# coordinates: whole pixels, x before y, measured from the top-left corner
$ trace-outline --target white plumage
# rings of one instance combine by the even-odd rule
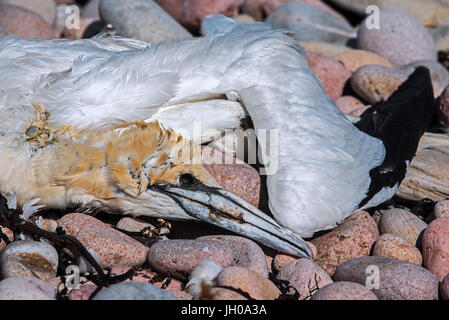
[[[385,149],[381,141],[360,131],[349,122],[323,90],[321,82],[312,72],[304,56],[304,51],[281,30],[271,30],[270,26],[262,23],[238,24],[233,20],[222,16],[213,16],[204,22],[205,37],[150,45],[135,40],[115,38],[100,38],[70,42],[62,40],[44,41],[19,39],[11,36],[3,38],[0,42],[0,135],[23,134],[28,120],[35,116],[31,103],[44,103],[51,115],[50,121],[53,126],[71,125],[79,129],[111,127],[119,123],[147,119],[159,119],[169,127],[188,130],[189,124],[200,116],[204,128],[222,129],[239,127],[239,120],[248,112],[252,119],[256,129],[278,129],[278,171],[267,178],[270,208],[279,223],[302,236],[310,236],[316,231],[332,228],[357,209],[360,202],[366,195],[370,182],[369,171],[382,163],[385,157]],[[270,155],[275,151],[262,144],[262,154]],[[373,205],[383,202],[387,198],[381,197]],[[6,182],[1,176],[0,186]]]

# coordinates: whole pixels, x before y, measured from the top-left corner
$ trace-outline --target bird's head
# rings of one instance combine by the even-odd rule
[[[180,220],[193,219],[213,224],[253,239],[273,248],[298,256],[312,256],[310,249],[301,238],[289,230],[283,228],[267,215],[238,197],[222,188],[201,164],[201,147],[172,131],[164,129],[158,122],[150,123],[141,122],[128,125],[100,133],[91,133],[72,138],[70,143],[61,142],[58,152],[52,152],[56,157],[51,162],[54,183],[65,187],[64,194],[73,204],[136,216],[149,216]]]

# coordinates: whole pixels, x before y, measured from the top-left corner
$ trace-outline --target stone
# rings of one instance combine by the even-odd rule
[[[213,240],[221,242],[227,247],[233,251],[234,263],[236,265],[247,268],[256,272],[264,278],[268,278],[269,275],[267,261],[264,253],[262,249],[253,241],[249,239],[238,236],[224,235],[214,235],[210,236],[204,236],[196,239],[199,240]]]
[[[316,238],[311,241],[316,247],[318,253],[315,259],[316,263],[327,272],[332,275],[336,268],[345,261],[361,256],[365,256],[369,255],[372,246],[379,236],[378,228],[375,222],[366,211],[358,211],[350,216],[340,225],[335,229],[323,235]]]
[[[280,6],[269,15],[265,22],[270,24],[277,29],[287,29],[293,32],[293,38],[299,41],[322,41],[333,42],[341,40],[345,40],[357,37],[354,28],[346,21],[317,7],[306,3],[298,2],[290,2]]]
[[[407,241],[397,236],[390,234],[382,234],[375,243],[373,252],[373,256],[379,256],[384,257],[395,258],[404,261],[406,261],[420,265],[422,264],[422,257],[421,253],[417,248]]]
[[[404,12],[388,9],[379,11],[381,20],[380,29],[368,28],[363,21],[358,31],[357,44],[359,48],[379,54],[393,64],[398,65],[404,65],[419,60],[436,60],[437,56],[437,50],[432,37],[428,31],[416,19]]]
[[[152,245],[149,250],[147,259],[152,270],[165,275],[171,275],[181,280],[185,280],[195,266],[197,266],[203,258],[208,258],[218,263],[224,267],[234,264],[234,255],[232,249],[228,248],[222,241],[212,240],[164,240]]]
[[[71,213],[61,218],[58,225],[63,228],[67,234],[77,238],[88,250],[92,250],[97,256],[102,267],[124,266],[133,267],[142,265],[146,260],[148,248],[139,242],[95,218],[85,214],[77,213]]]
[[[379,222],[379,230],[381,234],[391,234],[399,237],[409,242],[411,245],[416,246],[419,237],[421,233],[428,226],[425,222],[412,213],[408,211],[402,209],[396,208],[392,208],[382,212],[382,215]]]
[[[38,0],[40,1],[32,0],[0,0],[0,3],[19,6],[27,9],[36,13],[45,20],[45,21],[49,26],[53,26],[56,16],[56,5],[53,0]]]
[[[430,223],[424,232],[422,240],[422,244],[424,267],[433,273],[437,279],[442,280],[449,272],[449,216],[436,219]]]
[[[118,35],[133,38],[151,43],[157,43],[169,40],[177,40],[190,38],[191,34],[187,31],[158,5],[153,0],[102,0],[100,4],[100,15],[104,21],[111,24],[116,31]]]
[[[259,21],[264,21],[266,17],[278,7],[283,4],[293,0],[245,0],[241,8],[242,12],[247,14],[251,16],[255,19]],[[329,13],[334,15],[337,17],[344,19],[342,15],[320,0],[296,0],[296,2],[301,2],[309,4],[317,7],[328,12]]]
[[[348,10],[361,16],[366,15],[366,7],[373,4],[381,9],[394,9],[405,12],[413,16],[424,25],[429,28],[432,28],[436,26],[449,25],[449,9],[447,5],[440,2],[443,0],[406,0],[408,1],[400,0],[327,0],[331,3]]]
[[[5,4],[0,3],[0,24],[6,32],[7,34],[16,35],[23,38],[35,38],[45,40],[54,39],[55,34],[51,27],[46,23],[44,19],[34,12],[18,6]]]
[[[339,265],[332,278],[337,282],[342,281],[356,282],[362,285],[368,284],[379,300],[438,300],[438,281],[431,272],[415,264],[391,258],[367,256],[369,257],[359,257],[346,261]]]
[[[306,52],[306,58],[312,70],[318,78],[322,81],[325,92],[334,100],[342,96],[344,87],[345,87],[346,83],[351,77],[352,73],[345,67],[335,59],[311,52]]]
[[[0,281],[0,300],[55,300],[55,291],[52,285],[42,280],[33,277],[19,276],[12,276]]]
[[[25,276],[34,277],[46,281],[56,276],[58,264],[58,254],[55,248],[45,242],[25,240],[21,241],[15,241],[6,246],[0,253],[0,264],[1,276],[4,278],[15,276]]]
[[[235,291],[229,289],[223,288],[212,288],[211,291],[211,300],[248,300],[247,298]]]
[[[82,9],[81,13],[81,17],[84,18],[88,18],[94,20],[98,20],[100,19],[100,15],[99,10],[101,0],[90,0]]]
[[[258,273],[246,268],[236,266],[232,266],[223,269],[218,275],[216,279],[217,286],[230,287],[243,291],[252,298],[258,300],[275,300],[280,294],[279,289],[269,280],[259,275]]]
[[[123,282],[111,286],[103,290],[96,295],[92,300],[177,300],[177,298],[167,291],[161,289],[149,284],[140,282]]]
[[[225,190],[231,192],[255,207],[258,207],[260,194],[261,182],[260,177],[257,170],[250,166],[249,164],[243,163],[225,164],[205,163],[203,166],[221,187]],[[216,149],[214,152],[218,152]]]
[[[320,289],[312,296],[311,300],[378,300],[375,294],[364,286],[358,283],[352,282],[342,281],[329,284],[324,287]]]
[[[363,50],[348,50],[334,57],[352,72],[354,72],[361,67],[365,65],[373,64],[382,66],[391,67],[392,65],[390,62],[381,56],[372,52],[367,51]]]
[[[371,104],[378,102],[387,100],[400,85],[407,80],[410,75],[412,74],[416,67],[422,65],[429,69],[434,89],[434,93],[435,97],[439,96],[443,90],[449,83],[449,73],[442,65],[435,61],[431,60],[417,61],[401,67],[388,67],[377,65],[366,65],[361,67],[354,72],[350,82],[353,89],[358,95]]]
[[[71,290],[68,296],[70,301],[71,300],[89,300],[90,297],[92,293],[96,290],[97,286],[92,284],[85,284],[80,286],[80,288]]]
[[[330,57],[334,57],[351,50],[350,48],[345,46],[332,43],[316,41],[300,41],[299,44],[307,51],[313,52],[326,56]]]
[[[239,6],[242,4],[243,0],[217,0],[213,1],[207,0],[156,0],[157,3],[168,13],[173,17],[188,30],[194,31],[199,29],[204,18],[213,14],[221,14],[232,17],[236,16],[239,11]]]
[[[290,263],[290,262],[295,261],[299,258],[298,257],[294,257],[286,254],[277,254],[274,258],[272,262],[273,266],[276,271],[280,271],[283,267]],[[306,241],[307,244],[312,251],[314,257],[316,257],[318,253],[316,248],[313,244],[313,243]]]
[[[350,96],[343,96],[336,99],[335,102],[338,107],[342,112],[356,116],[358,116],[359,115],[361,110],[365,110],[369,107],[364,105],[361,101],[354,97]]]
[[[301,258],[289,263],[280,270],[276,277],[277,280],[288,281],[288,284],[295,288],[299,294],[299,300],[308,300],[313,294],[315,292],[321,288],[333,282],[330,276],[318,265],[306,258]],[[295,293],[291,289],[290,294]]]
[[[145,229],[147,229],[151,230],[155,228],[154,226],[147,222],[136,218],[129,217],[125,217],[121,219],[120,219],[116,226],[118,228],[126,231],[133,232],[140,232]]]
[[[444,300],[449,300],[449,274],[445,276],[445,277],[442,281],[440,285],[440,289],[441,299]]]
[[[441,200],[436,203],[434,210],[435,218],[448,217],[449,217],[449,200]]]

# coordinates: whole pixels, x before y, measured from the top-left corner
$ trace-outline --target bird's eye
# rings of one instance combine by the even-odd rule
[[[187,174],[182,174],[179,179],[179,184],[182,186],[190,186],[194,184],[195,183],[195,179],[193,175],[189,173],[185,173]]]

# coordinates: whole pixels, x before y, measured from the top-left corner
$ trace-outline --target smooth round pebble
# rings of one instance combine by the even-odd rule
[[[135,271],[130,279],[124,281],[141,282],[149,283],[159,288],[163,288],[169,290],[181,290],[184,286],[183,282],[176,279],[165,276],[157,273],[147,268],[143,268]],[[129,271],[129,267],[119,266],[111,268],[111,274],[116,276],[124,274]]]
[[[359,27],[357,43],[359,48],[379,54],[390,62],[396,65],[404,65],[419,60],[436,60],[437,56],[437,50],[432,37],[422,24],[413,17],[406,13],[396,10],[386,9],[380,11],[380,21],[381,19],[380,29],[369,28],[364,20]]]
[[[349,217],[339,226],[335,229],[311,241],[316,247],[318,253],[314,261],[329,274],[333,274],[336,268],[343,262],[356,257],[369,255],[372,246],[379,236],[377,225],[367,211],[358,211]]]
[[[353,27],[347,21],[328,12],[316,6],[301,2],[289,2],[280,6],[269,15],[265,22],[271,24],[276,29],[287,29],[293,32],[293,37],[299,41],[322,41],[333,42],[341,40],[345,40],[356,37],[356,33]]]
[[[407,241],[414,246],[417,246],[417,242],[420,235],[423,230],[427,228],[427,224],[422,220],[415,215],[408,211],[402,209],[396,208],[392,208],[381,212],[382,214],[379,223],[379,230],[381,234],[392,234],[401,238]]]
[[[288,284],[295,288],[299,294],[299,299],[301,300],[310,299],[314,292],[323,287],[333,282],[330,276],[319,266],[310,260],[305,258],[301,258],[289,263],[280,270],[276,277],[279,280],[288,281]],[[290,290],[291,295],[294,291]]]
[[[193,268],[198,265],[203,258],[208,258],[218,263],[224,267],[234,264],[234,254],[232,249],[225,245],[222,241],[210,240],[164,240],[152,245],[149,250],[147,260],[152,269],[165,275],[171,275],[183,280],[187,279]]]
[[[246,293],[252,298],[258,300],[275,300],[280,294],[279,289],[269,280],[261,276],[256,272],[249,269],[237,266],[232,266],[223,269],[218,275],[216,279],[217,286],[231,287],[240,290]]]
[[[0,3],[19,6],[27,9],[36,13],[45,20],[48,25],[52,26],[55,21],[56,15],[56,3],[52,0],[37,0],[39,1],[33,0],[0,0]]]
[[[438,280],[442,280],[449,272],[449,217],[442,217],[431,222],[424,232],[422,240],[422,245],[424,266],[434,274]]]
[[[58,253],[55,248],[45,242],[25,240],[21,241],[16,241],[9,244],[0,252],[0,268],[2,278],[5,278],[15,276],[28,276],[37,278],[45,281],[55,277],[57,272],[58,264]]]
[[[233,251],[234,263],[236,265],[247,268],[256,272],[263,277],[268,278],[268,267],[266,258],[264,253],[262,249],[253,241],[249,239],[238,236],[226,235],[212,235],[210,236],[204,236],[196,239],[199,240],[213,240],[218,241]]]
[[[92,293],[96,290],[97,286],[92,284],[83,284],[85,285],[81,285],[78,289],[75,289],[71,290],[68,296],[69,300],[89,300],[90,297]]]
[[[158,43],[164,41],[185,39],[193,36],[186,30],[173,18],[158,5],[151,0],[102,0],[100,4],[100,15],[105,22],[110,23],[117,32],[117,34],[126,37],[134,38],[151,43]]]
[[[348,50],[334,57],[352,72],[356,71],[359,68],[365,65],[373,64],[391,67],[392,65],[390,62],[381,56],[372,52],[367,51],[363,50]]]
[[[378,300],[375,294],[364,286],[358,283],[342,281],[338,282],[332,283],[320,289],[312,296],[311,300]]]
[[[102,267],[125,266],[133,267],[142,265],[146,260],[148,248],[139,242],[95,218],[85,214],[77,213],[72,213],[66,215],[60,219],[59,224],[68,234],[78,239],[88,250],[92,250],[97,256]]]
[[[352,73],[338,61],[332,58],[324,56],[320,54],[312,52],[306,52],[306,58],[312,70],[317,77],[322,81],[325,92],[334,100],[342,96],[344,87],[346,83],[351,77]]]
[[[19,276],[12,276],[0,281],[0,300],[55,300],[55,290],[52,285],[42,280],[33,277]]]
[[[224,14],[222,15],[233,17],[237,15],[239,11],[239,6],[242,4],[243,0],[216,0],[212,1],[208,0],[156,0],[157,3],[168,13],[187,29],[193,31],[197,30],[201,25],[202,20],[211,14]]]
[[[136,218],[127,217],[123,217],[125,218],[120,219],[116,226],[118,228],[126,231],[133,232],[140,232],[144,229],[147,228],[150,230],[156,228],[147,222]]]
[[[34,12],[18,6],[5,4],[0,4],[0,25],[3,27],[7,34],[14,35],[24,38],[35,38],[45,40],[53,39],[55,37],[55,33],[50,26],[46,23],[44,19]]]
[[[397,236],[390,234],[382,234],[377,240],[374,246],[373,252],[373,256],[379,256],[384,257],[395,258],[403,261],[407,261],[418,265],[422,265],[422,257],[421,253],[418,248],[417,248],[407,241]]]
[[[95,296],[92,300],[177,300],[177,298],[167,291],[156,287],[147,283],[137,282],[121,282],[123,283],[116,284],[104,289]]]
[[[366,257],[359,257],[346,261],[339,265],[332,278],[337,282],[344,281],[356,282],[365,285],[369,285],[379,300],[438,300],[438,281],[431,272],[415,264],[391,258],[368,256]]]
[[[434,209],[434,213],[436,218],[447,217],[449,217],[449,200],[442,200],[437,202]]]

